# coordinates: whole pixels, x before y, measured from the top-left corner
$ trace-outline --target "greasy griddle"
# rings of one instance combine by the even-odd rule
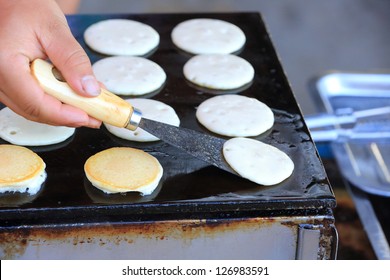
[[[9,224],[16,220],[28,221],[54,218],[58,222],[73,220],[93,220],[99,217],[104,221],[109,221],[114,217],[123,217],[142,220],[143,216],[164,214],[185,217],[196,214],[262,211],[292,211],[331,208],[335,207],[335,199],[315,147],[310,137],[299,108],[290,88],[260,15],[256,13],[215,13],[211,14],[161,14],[115,15],[76,15],[68,17],[69,24],[75,37],[85,49],[93,62],[105,57],[86,46],[83,37],[84,30],[93,23],[110,18],[128,18],[148,24],[157,30],[160,35],[160,43],[157,49],[147,57],[161,66],[167,74],[167,81],[161,90],[147,96],[166,103],[175,109],[181,120],[181,126],[209,133],[197,121],[195,115],[196,107],[203,101],[218,94],[193,86],[184,79],[182,68],[191,56],[177,49],[171,41],[170,33],[177,24],[187,19],[204,17],[222,19],[239,26],[245,33],[247,40],[245,47],[236,54],[252,63],[256,73],[253,83],[237,94],[254,97],[268,105],[275,113],[275,124],[271,130],[255,138],[275,146],[288,154],[295,164],[295,170],[291,177],[277,185],[264,187],[206,164],[160,141],[152,143],[137,143],[120,139],[108,133],[104,127],[98,130],[86,128],[78,128],[72,138],[61,144],[44,147],[32,147],[46,162],[48,176],[42,191],[33,197],[22,195],[2,195],[0,199],[0,222]],[[143,197],[137,194],[125,194],[107,195],[93,188],[85,177],[83,166],[88,157],[100,151],[114,146],[124,146],[140,148],[158,158],[164,169],[164,176],[158,188],[152,195]]]

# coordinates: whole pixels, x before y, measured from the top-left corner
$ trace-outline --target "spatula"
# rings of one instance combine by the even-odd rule
[[[87,114],[106,123],[116,126],[134,130],[139,127],[152,134],[161,140],[186,152],[193,156],[219,168],[234,174],[237,174],[225,161],[222,150],[225,140],[190,129],[178,127],[147,119],[142,117],[142,113],[120,97],[102,88],[99,96],[95,97],[84,97],[79,95],[73,91],[53,65],[41,59],[36,59],[31,64],[31,70],[33,75],[46,93],[65,103],[84,110]]]

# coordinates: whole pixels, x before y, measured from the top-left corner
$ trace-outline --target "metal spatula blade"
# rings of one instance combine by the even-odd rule
[[[186,152],[197,158],[224,170],[237,175],[237,173],[228,165],[223,156],[223,146],[226,140],[212,136],[193,130],[185,128],[173,126],[168,124],[162,123],[148,119],[142,118],[141,119],[138,126],[148,132],[152,134],[161,140]]]
[[[152,134],[163,141],[184,151],[199,159],[226,171],[237,174],[225,161],[223,154],[223,145],[225,140],[192,130],[174,126],[142,118],[142,114],[123,99],[108,91],[102,88],[99,96],[90,98],[78,95],[69,85],[60,78],[61,74],[55,71],[53,65],[41,59],[35,59],[31,65],[31,72],[45,92],[65,103],[84,110],[87,114],[106,123],[116,126],[134,130],[139,127]]]

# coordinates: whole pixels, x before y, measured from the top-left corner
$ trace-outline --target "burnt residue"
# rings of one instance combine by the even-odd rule
[[[195,239],[204,238],[217,238],[222,235],[234,232],[254,231],[277,225],[285,226],[290,228],[294,231],[301,223],[318,222],[312,217],[302,216],[298,216],[293,219],[287,216],[282,216],[278,217],[262,217],[219,219],[191,219],[137,222],[128,223],[124,222],[118,223],[109,223],[89,224],[81,223],[77,224],[55,225],[27,226],[14,228],[14,227],[0,229],[0,248],[2,248],[1,259],[14,259],[22,257],[29,246],[39,251],[39,247],[44,246],[51,246],[61,244],[69,245],[73,246],[90,245],[105,247],[119,246],[124,243],[131,244],[140,239],[165,240],[174,239],[181,240],[185,243]],[[61,259],[61,251],[57,256]]]
[[[293,234],[298,232],[298,227],[303,224],[308,224],[324,228],[319,246],[329,248],[335,240],[330,236],[332,232],[324,230],[333,226],[333,218],[328,210],[321,213],[295,211],[295,216],[291,213],[285,213],[279,212],[272,215],[262,217],[257,213],[253,213],[248,217],[241,217],[237,214],[229,217],[212,217],[204,219],[181,219],[153,220],[134,222],[123,221],[114,223],[75,223],[13,227],[1,227],[0,232],[0,246],[3,250],[0,255],[0,259],[35,258],[39,257],[39,252],[62,246],[76,246],[75,251],[86,249],[90,246],[98,246],[105,250],[119,247],[124,244],[133,244],[142,240],[160,241],[179,240],[183,246],[192,244],[192,240],[216,239],[229,234],[260,231],[268,227],[281,226],[289,228]],[[71,257],[58,252],[57,258]],[[329,250],[324,252],[323,258],[329,258]]]
[[[21,256],[25,253],[26,248],[28,244],[31,232],[30,229],[17,230],[15,229],[8,230],[2,229],[0,232],[0,259],[4,260],[5,259],[13,259],[17,258]]]

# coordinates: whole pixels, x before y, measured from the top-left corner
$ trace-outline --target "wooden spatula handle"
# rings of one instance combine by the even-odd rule
[[[130,104],[114,94],[102,88],[99,96],[95,97],[84,97],[74,92],[70,86],[65,82],[58,80],[53,73],[53,65],[41,59],[37,59],[32,62],[31,67],[32,73],[46,93],[65,103],[81,109],[89,115],[106,123],[119,127],[127,127],[134,110]]]

